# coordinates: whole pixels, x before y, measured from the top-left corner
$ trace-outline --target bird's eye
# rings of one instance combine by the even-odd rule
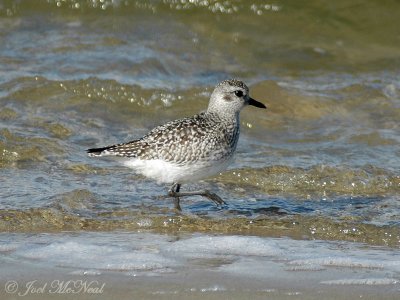
[[[241,90],[237,90],[233,93],[238,97],[242,97],[243,96],[243,92]]]

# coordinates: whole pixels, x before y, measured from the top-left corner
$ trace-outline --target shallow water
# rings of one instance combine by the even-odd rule
[[[278,1],[271,3],[256,1],[70,1],[0,1],[0,228],[3,246],[28,234],[52,233],[46,243],[51,244],[60,232],[101,231],[116,238],[124,231],[148,230],[169,235],[179,232],[224,234],[272,238],[289,237],[308,244],[307,240],[362,242],[367,247],[382,246],[395,251],[400,247],[400,126],[399,40],[400,6],[396,1],[387,1],[384,5],[372,2]],[[267,112],[248,107],[241,114],[242,129],[236,159],[228,171],[202,182],[185,185],[183,189],[207,188],[217,193],[229,204],[220,209],[199,196],[183,200],[183,214],[173,211],[172,201],[161,197],[168,189],[131,172],[114,161],[88,158],[84,149],[135,139],[157,125],[173,119],[194,114],[206,108],[210,93],[217,81],[238,76],[250,85],[252,96],[268,105]],[[392,278],[400,277],[397,269]]]
[[[8,294],[35,296],[35,294],[65,296],[65,290],[59,286],[67,286],[81,296],[86,297],[80,287],[82,282],[97,287],[102,287],[101,297],[107,298],[107,294],[124,295],[120,282],[124,282],[125,295],[138,296],[143,299],[153,299],[158,296],[173,297],[177,299],[208,297],[242,299],[250,296],[262,299],[269,296],[275,299],[286,299],[294,296],[298,299],[317,299],[321,297],[329,299],[349,299],[355,296],[373,300],[378,295],[383,299],[395,299],[399,291],[400,258],[398,253],[382,247],[371,248],[357,243],[309,241],[297,241],[286,238],[263,238],[254,236],[214,235],[194,234],[162,235],[145,232],[136,233],[115,232],[111,233],[78,233],[37,234],[33,236],[28,234],[13,234],[13,241],[0,247],[0,253],[3,264],[0,274],[16,281],[19,285]],[[35,269],[35,273],[28,272],[23,278],[19,278],[15,265],[23,266],[25,270]],[[35,293],[32,287],[31,281],[34,287],[39,288],[45,286],[43,292]],[[10,234],[1,234],[0,240],[8,240]]]

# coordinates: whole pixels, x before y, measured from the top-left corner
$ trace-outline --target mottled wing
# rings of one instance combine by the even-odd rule
[[[169,122],[164,125],[155,128],[142,138],[142,141],[149,144],[156,151],[158,160],[159,159],[171,162],[182,163],[194,162],[200,159],[208,140],[213,134],[213,128],[205,121],[203,114],[199,114],[192,117]]]
[[[157,127],[152,130],[142,138],[130,142],[97,149],[88,149],[89,155],[95,156],[102,155],[113,155],[123,157],[132,157],[149,160],[150,159],[158,159],[179,164],[195,162],[205,160],[209,161],[218,160],[228,154],[225,149],[233,148],[226,145],[232,143],[227,138],[218,122],[212,121],[203,114],[199,114],[189,118],[172,121]]]

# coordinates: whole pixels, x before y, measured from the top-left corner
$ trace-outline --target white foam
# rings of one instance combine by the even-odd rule
[[[18,247],[18,245],[14,244],[0,244],[0,252],[7,252],[16,250]]]
[[[126,245],[121,246],[113,245],[99,245],[97,240],[71,237],[68,240],[53,242],[46,245],[41,244],[35,245],[30,245],[16,251],[17,255],[23,258],[46,261],[46,263],[51,263],[58,266],[88,269],[129,271],[130,270],[149,270],[162,269],[180,264],[176,261],[158,254],[148,245],[143,240],[141,245],[143,249],[135,249]]]
[[[207,257],[224,255],[227,256],[231,255],[240,256],[275,256],[281,254],[281,250],[278,244],[274,240],[250,236],[200,236],[178,241],[169,246],[167,250],[181,254],[187,257]]]
[[[320,282],[323,284],[332,285],[391,285],[400,283],[400,281],[392,278],[366,278],[364,279],[346,279],[332,280],[324,281]]]
[[[262,279],[268,279],[271,273],[271,271],[279,275],[278,269],[276,269],[276,264],[272,262],[268,259],[266,260],[262,257],[242,257],[231,264],[227,264],[219,267],[219,270],[222,272],[238,276],[239,277],[244,277]]]
[[[74,275],[89,276],[95,276],[103,274],[100,271],[96,270],[78,270],[80,269],[73,271],[68,274]]]
[[[383,269],[383,263],[366,259],[361,259],[353,257],[346,257],[339,255],[335,256],[322,257],[314,258],[308,258],[297,260],[293,260],[287,263],[288,265],[303,266],[305,267],[310,266],[317,266],[326,267],[330,266],[337,267],[362,268],[375,269]]]
[[[33,236],[13,235],[13,246],[9,247],[4,245],[0,246],[1,257],[10,256],[18,260],[27,260],[41,264],[71,268],[69,274],[84,275],[98,275],[115,270],[123,272],[129,276],[166,276],[171,273],[178,273],[182,270],[201,268],[206,268],[234,276],[267,279],[273,274],[274,278],[280,276],[282,280],[287,280],[287,276],[298,276],[297,272],[319,273],[324,274],[324,284],[383,284],[387,282],[395,282],[400,276],[400,253],[394,250],[368,246],[354,243],[317,241],[301,241],[284,238],[266,238],[250,236],[230,236],[194,235],[179,238],[171,236],[146,233],[124,233],[113,232],[107,233],[51,234]],[[356,269],[358,278],[351,279],[342,279],[349,269]],[[330,274],[333,267],[336,274]],[[364,279],[369,276],[373,279]]]
[[[227,289],[223,286],[217,285],[213,285],[213,286],[202,288],[199,290],[204,293],[205,292],[213,292],[226,291]]]
[[[321,271],[326,270],[326,268],[319,265],[316,265],[311,264],[307,265],[304,265],[294,266],[287,268],[285,268],[285,270],[290,271]]]

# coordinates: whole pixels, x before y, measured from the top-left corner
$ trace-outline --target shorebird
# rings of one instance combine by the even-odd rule
[[[240,129],[239,113],[245,106],[250,105],[260,108],[267,108],[264,104],[253,99],[249,95],[249,88],[241,81],[232,79],[220,82],[215,88],[211,95],[207,110],[193,116],[168,122],[155,128],[141,138],[125,143],[117,144],[99,148],[88,149],[87,152],[90,157],[111,156],[121,157],[124,165],[149,178],[154,179],[159,183],[168,183],[173,184],[167,196],[174,198],[174,205],[177,210],[181,210],[180,198],[186,196],[200,195],[209,199],[219,205],[227,204],[217,195],[207,190],[200,191],[180,192],[181,184],[195,181],[215,175],[225,170],[231,161],[237,145]]]

